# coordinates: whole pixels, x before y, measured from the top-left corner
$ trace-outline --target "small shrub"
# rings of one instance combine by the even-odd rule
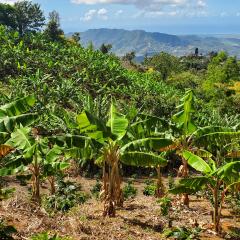
[[[168,176],[168,183],[169,189],[171,189],[175,187],[175,182],[173,177],[170,173]]]
[[[123,193],[124,199],[135,198],[137,194],[137,190],[133,185],[132,181],[128,181],[127,185],[125,185],[123,189]]]
[[[199,239],[199,235],[201,231],[201,229],[199,228],[190,229],[183,227],[173,227],[175,228],[165,230],[164,232],[164,236],[168,238],[173,238],[177,240],[189,240],[194,239],[192,240],[197,240]]]
[[[235,215],[239,215],[240,213],[240,196],[238,195],[236,196],[228,196],[230,197],[226,199],[226,202],[229,204],[233,214]]]
[[[226,239],[237,240],[239,240],[240,238],[240,228],[232,227],[229,228],[230,232],[226,235],[228,236],[225,236]]]
[[[144,187],[143,194],[146,196],[154,196],[157,189],[157,187],[154,183],[154,181],[150,180],[146,180],[145,182],[146,186]]]
[[[95,198],[99,198],[99,194],[101,190],[102,187],[102,183],[98,180],[97,179],[96,183],[91,190],[90,190],[92,194]]]
[[[172,206],[171,201],[172,203],[172,199],[168,197],[165,197],[158,200],[159,205],[160,203],[161,211],[161,215],[163,216],[167,216],[169,215],[169,211]]]
[[[15,239],[11,236],[16,233],[17,233],[17,231],[14,227],[10,225],[6,225],[6,224],[3,219],[0,219],[0,239],[5,240],[13,240]]]
[[[21,186],[27,186],[27,182],[31,179],[32,175],[30,174],[28,175],[20,175],[16,176],[16,178],[20,183]]]
[[[5,189],[0,189],[0,200],[8,199],[8,198],[12,197],[13,193],[15,192],[15,188],[3,188]]]
[[[80,186],[73,183],[69,181],[65,182],[62,179],[58,182],[56,194],[46,197],[45,202],[45,206],[47,210],[67,211],[73,207],[77,204],[82,204],[86,202],[86,200],[90,197],[85,193],[80,191]]]
[[[138,175],[136,174],[132,174],[131,177],[133,179],[137,179],[138,177]]]
[[[57,235],[51,236],[53,237],[49,236],[49,234],[47,233],[42,233],[35,235],[31,237],[31,240],[70,240],[70,238],[62,237],[58,237]]]

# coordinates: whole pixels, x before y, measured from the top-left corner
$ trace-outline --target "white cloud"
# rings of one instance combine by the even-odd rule
[[[203,8],[207,6],[205,5],[207,5],[205,1],[201,0],[198,0],[197,5],[198,7]]]
[[[96,17],[103,20],[107,20],[108,18],[107,13],[108,13],[107,9],[103,8],[102,8],[98,10],[94,9],[92,9],[85,13],[84,17],[81,18],[81,20],[86,22],[89,21],[94,20],[92,19]]]
[[[191,7],[196,8],[202,8],[206,7],[206,0],[147,0],[97,0],[71,0],[72,3],[79,4],[116,4],[129,5],[133,5],[140,9],[145,10],[143,11],[157,12],[162,11],[166,8],[187,8]]]
[[[123,10],[119,10],[114,14],[117,16],[119,16],[123,14]]]
[[[85,14],[83,18],[81,18],[81,20],[86,22],[87,21],[91,21],[95,15],[97,11],[94,9],[92,9],[87,12]]]
[[[0,0],[0,3],[13,4],[16,2],[18,2],[18,0]]]
[[[106,15],[108,11],[104,8],[100,9],[98,11],[99,16],[100,15]]]

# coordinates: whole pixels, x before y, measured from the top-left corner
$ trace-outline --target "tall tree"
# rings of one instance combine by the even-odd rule
[[[0,2],[0,24],[4,25],[11,29],[15,29],[16,28],[15,9],[14,7],[8,4],[1,4]]]
[[[104,45],[106,44],[102,44],[100,48],[100,51],[105,54],[110,53],[108,52],[112,49],[112,45],[110,44]]]
[[[41,28],[44,24],[45,19],[43,11],[41,9],[39,4],[24,0],[25,1],[16,2],[14,5],[15,11],[16,25],[16,29],[19,33],[21,36],[30,31],[37,31],[41,29]]]
[[[145,59],[144,64],[146,66],[154,68],[155,70],[160,72],[164,81],[168,79],[169,76],[171,76],[171,74],[178,72],[181,70],[180,66],[180,62],[178,58],[167,53],[163,52],[160,53],[155,55],[151,57]]]
[[[123,56],[123,60],[125,60],[131,63],[132,63],[132,62],[136,56],[136,53],[134,51],[130,51],[132,52],[127,53]]]
[[[80,44],[81,36],[80,38],[80,33],[78,32],[76,32],[72,34],[71,38],[75,43]]]
[[[60,36],[64,34],[63,30],[60,27],[60,20],[59,13],[55,10],[49,13],[49,21],[45,30],[45,33],[49,36],[51,40],[56,41],[60,40]]]

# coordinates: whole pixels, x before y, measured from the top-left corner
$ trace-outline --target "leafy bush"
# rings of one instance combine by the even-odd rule
[[[175,239],[182,240],[189,240],[193,239],[195,240],[199,239],[199,235],[201,231],[201,229],[200,228],[188,229],[184,227],[176,227],[174,228],[165,230],[164,233],[165,237],[169,238],[172,237]]]
[[[15,188],[3,188],[5,189],[0,189],[0,200],[2,200],[7,199],[11,197],[15,191]]]
[[[170,174],[169,173],[168,179],[168,183],[169,189],[170,189],[174,188],[175,184],[175,182],[173,176]]]
[[[44,206],[45,204],[46,209],[53,210],[63,211],[67,211],[73,207],[77,204],[82,204],[86,202],[89,197],[86,193],[80,191],[80,186],[77,185],[69,181],[65,182],[61,180],[58,182],[56,194],[46,197]]]
[[[159,203],[161,208],[161,212],[162,216],[166,216],[169,215],[169,211],[172,206],[171,201],[172,203],[172,199],[168,197],[165,197],[160,199],[159,198],[158,203]]]
[[[145,183],[146,184],[144,188],[143,193],[145,196],[154,196],[157,189],[157,187],[153,180],[146,180]]]
[[[98,180],[97,179],[96,183],[91,190],[92,195],[96,198],[99,198],[99,194],[101,190],[102,186],[102,183]]]
[[[239,215],[240,213],[240,196],[238,193],[237,196],[231,197],[233,196],[228,196],[231,198],[226,199],[230,206],[232,210],[232,213],[236,215]]]
[[[137,193],[137,190],[133,185],[132,181],[128,181],[127,185],[125,185],[123,189],[123,193],[124,199],[127,199],[136,197]]]
[[[35,234],[32,238],[31,236],[31,240],[70,240],[70,238],[62,237],[58,237],[57,235],[49,236],[49,234],[47,233],[41,233],[36,235]]]
[[[11,236],[15,233],[17,233],[17,230],[12,226],[6,225],[6,224],[3,219],[0,219],[0,239],[5,240],[13,240],[15,239]]]
[[[240,228],[235,227],[231,227],[229,228],[230,232],[224,237],[227,239],[235,240],[239,240],[240,238]]]
[[[31,179],[32,175],[30,174],[28,175],[20,175],[16,176],[16,178],[20,183],[21,186],[27,186],[27,182]]]

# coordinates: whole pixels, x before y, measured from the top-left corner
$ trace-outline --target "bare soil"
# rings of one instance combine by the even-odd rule
[[[160,207],[155,197],[149,197],[142,194],[144,186],[144,179],[134,180],[134,185],[138,190],[137,198],[131,199],[124,202],[124,207],[117,210],[117,214],[116,218],[105,218],[102,216],[103,204],[98,200],[92,198],[82,205],[76,206],[66,213],[57,213],[51,216],[46,212],[44,208],[39,207],[30,201],[30,196],[28,190],[28,186],[20,186],[16,181],[10,180],[10,186],[16,188],[14,196],[9,199],[2,202],[0,209],[0,217],[7,220],[8,223],[14,225],[19,233],[14,236],[17,239],[27,239],[34,234],[43,232],[56,233],[62,236],[68,236],[78,240],[150,240],[157,240],[164,239],[163,231],[168,225],[168,221],[165,217],[161,216]],[[173,218],[173,226],[179,226],[192,227],[197,224],[203,229],[201,233],[200,239],[212,239],[216,240],[221,239],[227,239],[224,237],[217,236],[212,229],[211,218],[211,205],[205,199],[191,196],[190,208],[188,209],[182,206],[179,198],[173,198],[173,209],[171,217]],[[223,231],[229,231],[230,227],[240,228],[240,218],[232,216],[227,208],[224,208],[222,221]],[[96,182],[95,180],[77,177],[73,180],[81,183],[83,190],[90,193],[90,190]],[[42,188],[42,193],[47,193],[46,188]]]

